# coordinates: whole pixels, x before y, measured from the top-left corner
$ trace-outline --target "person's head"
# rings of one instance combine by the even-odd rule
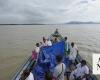
[[[62,62],[62,56],[61,55],[57,55],[56,58],[57,65],[58,64]]]
[[[46,39],[43,35],[43,40],[47,40]]]
[[[56,36],[54,41],[57,42],[58,42],[58,40]]]
[[[31,65],[29,71],[31,72],[33,70],[33,66],[35,65]]]
[[[67,41],[67,37],[65,37],[64,40]]]
[[[45,36],[44,38],[43,36],[43,42],[47,41],[46,40]]]
[[[73,43],[72,41],[71,46],[74,47],[74,42]]]
[[[36,47],[39,47],[39,43],[36,43]]]
[[[87,65],[86,60],[82,60],[81,62],[81,66],[83,66]]]
[[[58,28],[56,28],[56,32],[58,32]]]
[[[30,70],[26,69],[25,69],[22,74],[20,80],[25,80],[29,75],[30,74]]]

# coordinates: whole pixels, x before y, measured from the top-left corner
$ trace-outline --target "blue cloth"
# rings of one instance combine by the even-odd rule
[[[32,72],[34,75],[35,80],[45,80],[45,72],[43,68],[44,67],[42,67],[39,65],[35,65],[35,67],[34,67]]]
[[[55,60],[56,56],[57,55],[61,55],[63,57],[63,61],[67,66],[66,61],[67,60],[68,61],[64,56],[64,45],[65,45],[64,41],[59,42],[55,43],[51,46],[43,47],[40,49],[40,54],[38,59],[37,66],[35,66],[34,70],[36,76],[37,74],[37,80],[46,80],[44,79],[43,79],[45,75],[44,73],[48,71],[52,71],[53,69],[56,65],[56,58]]]

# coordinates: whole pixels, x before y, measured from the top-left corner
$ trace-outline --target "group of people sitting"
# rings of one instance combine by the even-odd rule
[[[84,60],[83,60],[79,63],[76,65],[75,63],[76,57],[78,53],[78,49],[75,43],[73,42],[70,43],[67,38],[67,37],[64,38],[65,46],[65,54],[66,58],[68,58],[70,62],[69,67],[65,67],[67,66],[63,63],[62,64],[63,57],[61,55],[57,55],[56,58],[56,65],[53,71],[52,76],[52,80],[65,80],[65,76],[66,70],[72,66],[72,65],[76,66],[74,67],[76,68],[71,71],[69,79],[72,80],[87,80],[89,73],[89,69],[87,65],[87,62]],[[45,46],[52,46],[52,44],[59,41],[57,38],[57,36],[54,40],[46,39],[44,36],[43,38],[43,42],[37,43],[36,44],[35,50],[34,50],[38,55],[40,51],[40,47]],[[20,80],[34,80],[34,76],[31,71],[32,70],[24,70],[24,71]],[[22,77],[25,76],[24,78]]]
[[[62,56],[58,55],[57,57],[56,55],[56,60],[57,64],[54,70],[54,74],[52,75],[56,78],[53,80],[64,80],[64,75],[66,72],[66,70],[71,68],[71,66],[74,66],[75,68],[71,70],[70,77],[69,75],[69,80],[88,80],[90,70],[89,69],[87,65],[87,64],[86,60],[82,60],[81,62],[77,64],[75,63],[77,55],[78,55],[78,51],[79,52],[77,47],[75,43],[73,42],[70,43],[67,38],[67,37],[64,38],[65,44],[65,51],[66,55],[65,53],[66,58],[68,58],[70,63],[69,66],[70,67],[65,67],[67,66],[63,63],[62,62]]]
[[[44,46],[52,46],[53,43],[59,42],[59,39],[56,37],[53,39],[52,40],[48,38],[47,40],[44,36],[42,39],[44,41],[37,43],[36,42],[35,49],[33,52],[33,57],[35,52],[38,56],[39,51],[40,53],[40,48]]]

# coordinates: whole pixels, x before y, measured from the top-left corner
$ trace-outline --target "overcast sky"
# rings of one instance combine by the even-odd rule
[[[0,24],[7,24],[12,23],[12,24],[14,23],[19,24],[23,23],[22,24],[26,23],[25,24],[37,23],[42,24],[40,23],[46,24],[50,24],[50,23],[54,24],[59,23],[65,23],[71,21],[85,21],[83,22],[89,21],[100,22],[100,0],[0,0]]]

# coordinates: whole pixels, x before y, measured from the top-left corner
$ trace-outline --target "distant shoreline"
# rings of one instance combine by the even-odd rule
[[[100,24],[100,23],[67,23],[65,24],[0,24],[1,25],[60,25],[73,24]]]
[[[45,24],[0,24],[1,25],[47,25]]]
[[[0,24],[1,25],[59,25],[72,24],[100,24],[99,22],[82,22],[72,21],[70,22],[58,24],[41,24],[43,23],[39,24]]]

